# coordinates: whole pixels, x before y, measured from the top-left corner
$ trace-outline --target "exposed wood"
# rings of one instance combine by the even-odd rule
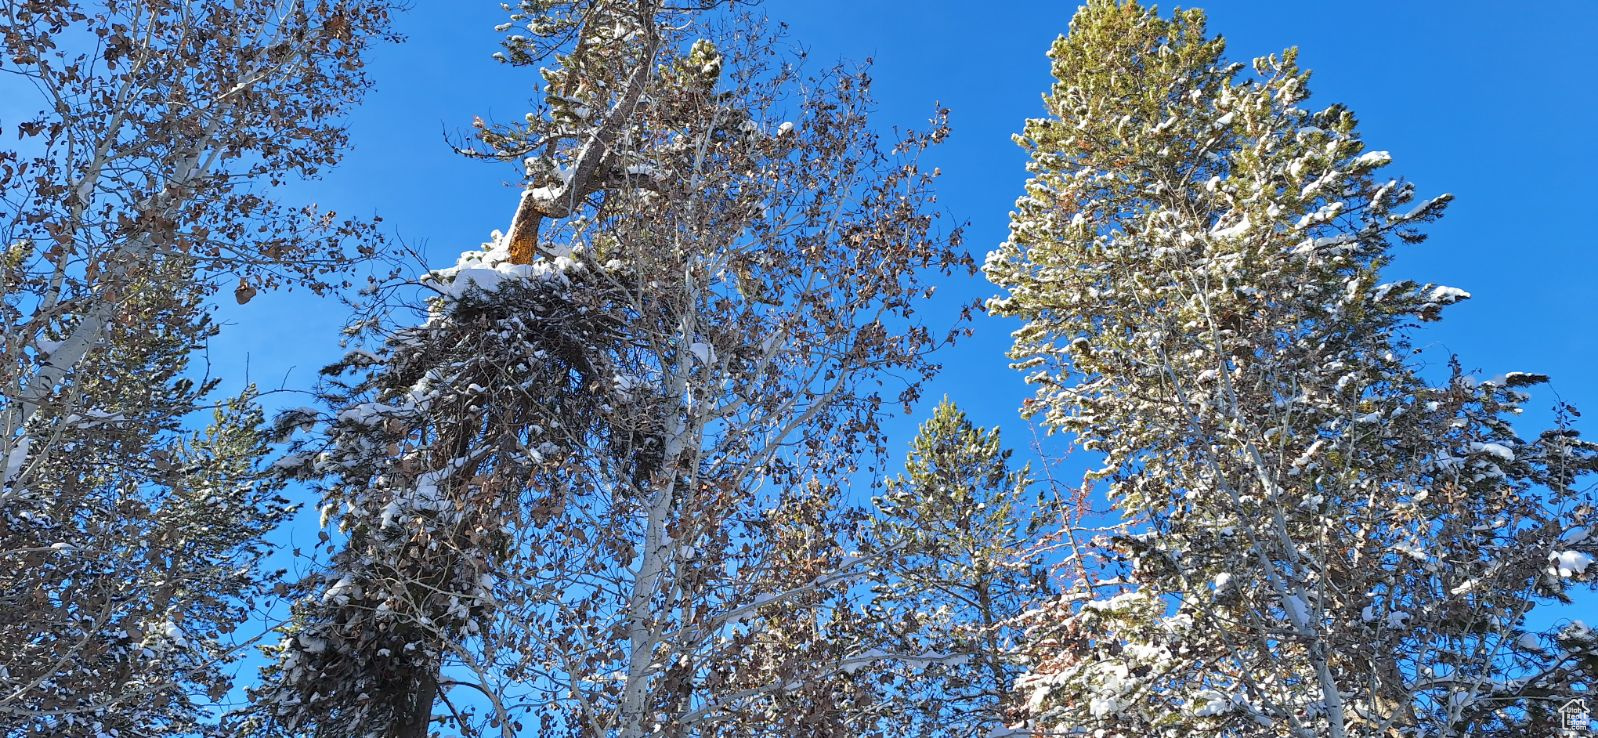
[[[507,233],[511,264],[531,264],[537,248],[539,230],[545,218],[561,218],[569,216],[576,206],[605,183],[605,177],[595,176],[606,169],[612,145],[623,126],[631,120],[653,68],[653,59],[657,49],[656,37],[652,32],[640,60],[629,77],[623,95],[611,108],[580,151],[569,180],[549,198],[535,196],[536,189],[525,189]]]

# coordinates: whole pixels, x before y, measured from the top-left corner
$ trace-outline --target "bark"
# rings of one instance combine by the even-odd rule
[[[536,252],[539,232],[544,219],[568,217],[579,203],[605,185],[605,178],[598,176],[604,169],[616,137],[624,127],[630,124],[647,83],[652,76],[653,61],[658,49],[658,35],[653,29],[654,3],[645,3],[648,19],[644,26],[648,31],[645,47],[629,78],[623,95],[607,113],[604,120],[584,144],[570,178],[553,197],[539,198],[531,188],[524,191],[508,231],[510,264],[530,265]]]

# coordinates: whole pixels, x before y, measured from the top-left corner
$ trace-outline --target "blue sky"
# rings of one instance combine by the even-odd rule
[[[1231,57],[1242,60],[1297,44],[1302,65],[1314,70],[1312,106],[1346,102],[1360,117],[1367,144],[1394,154],[1393,172],[1414,180],[1422,197],[1450,191],[1458,198],[1427,244],[1402,249],[1393,276],[1458,286],[1475,296],[1419,336],[1435,355],[1456,352],[1485,378],[1512,370],[1549,372],[1559,397],[1589,411],[1588,431],[1598,435],[1598,389],[1593,382],[1598,336],[1592,321],[1598,253],[1592,222],[1598,152],[1592,133],[1598,108],[1597,2],[1579,1],[1504,4],[1473,0],[1347,0],[1337,3],[1218,0],[1205,4],[1212,30],[1228,37]],[[920,126],[938,100],[952,109],[953,137],[934,157],[944,172],[940,203],[956,221],[970,221],[967,245],[978,259],[1006,236],[1007,214],[1024,183],[1023,154],[1009,140],[1027,116],[1037,115],[1050,79],[1044,51],[1065,30],[1076,3],[849,0],[769,0],[764,12],[791,25],[790,42],[808,48],[817,63],[873,58],[880,127]],[[381,213],[390,232],[443,266],[508,223],[517,195],[514,168],[468,161],[449,151],[444,134],[464,132],[473,115],[509,120],[527,111],[533,72],[494,64],[499,3],[422,0],[400,20],[409,42],[380,50],[370,67],[377,86],[352,120],[352,149],[344,166],[324,181],[298,186],[298,195],[348,213]],[[263,295],[245,307],[223,306],[227,327],[208,349],[213,368],[236,382],[246,376],[264,387],[309,387],[318,368],[337,356],[343,310],[331,301],[298,295]],[[1014,324],[979,317],[975,337],[943,358],[947,371],[928,389],[929,400],[948,393],[982,425],[1003,425],[1013,446],[1030,436],[1015,410],[1028,391],[1003,357]],[[981,277],[951,280],[939,293],[945,307],[993,293]],[[1547,389],[1536,394],[1526,430],[1533,433],[1555,398]],[[917,417],[894,423],[895,454],[904,449]],[[272,405],[303,405],[301,398],[276,397]]]

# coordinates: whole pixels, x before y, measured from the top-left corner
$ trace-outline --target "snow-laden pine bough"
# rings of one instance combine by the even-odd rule
[[[1224,42],[1206,34],[1202,12],[1180,10],[1168,20],[1134,2],[1089,2],[1050,53],[1057,82],[1048,98],[1049,116],[1029,121],[1021,140],[1032,156],[1032,178],[1017,205],[1010,239],[989,257],[985,272],[1007,293],[989,304],[995,312],[1024,319],[1013,353],[1039,390],[1029,408],[1104,459],[1087,481],[1101,484],[1121,523],[1077,541],[1078,586],[1032,617],[1031,673],[1023,678],[1036,728],[1097,736],[1553,736],[1560,704],[1595,687],[1597,643],[1578,621],[1538,629],[1533,610],[1568,602],[1568,592],[1593,586],[1595,501],[1588,475],[1598,470],[1598,448],[1566,423],[1524,439],[1511,424],[1544,376],[1520,373],[1476,381],[1451,362],[1445,377],[1428,377],[1409,338],[1411,327],[1470,295],[1456,288],[1381,280],[1395,240],[1415,244],[1451,197],[1416,202],[1414,185],[1377,174],[1393,157],[1366,149],[1350,112],[1341,106],[1306,111],[1308,73],[1298,69],[1294,50],[1254,60],[1251,76],[1223,59]]]

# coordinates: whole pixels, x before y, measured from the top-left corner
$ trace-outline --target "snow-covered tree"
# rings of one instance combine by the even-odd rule
[[[248,395],[221,406],[204,432],[185,432],[179,424],[214,386],[185,380],[191,337],[181,328],[200,299],[196,294],[177,304],[159,290],[146,288],[123,302],[124,309],[151,322],[113,327],[98,349],[78,364],[71,378],[75,411],[60,418],[46,413],[29,428],[49,428],[41,453],[19,455],[0,521],[5,566],[0,568],[0,722],[7,736],[103,736],[194,735],[207,731],[206,710],[230,688],[225,665],[236,658],[234,627],[247,618],[266,585],[255,566],[264,553],[259,536],[286,516],[289,509],[275,482],[263,480],[258,464],[265,451],[260,416]]]
[[[191,735],[206,728],[209,707],[229,688],[222,667],[238,650],[230,633],[262,588],[257,537],[285,515],[275,482],[261,481],[256,467],[264,446],[250,395],[223,402],[208,431],[201,431],[216,382],[189,368],[189,355],[215,333],[209,298],[225,283],[243,303],[258,290],[285,284],[325,289],[331,268],[358,256],[343,246],[353,236],[370,249],[372,226],[272,200],[269,187],[334,164],[346,141],[338,119],[365,87],[359,56],[375,40],[387,36],[388,2],[240,2],[8,3],[0,8],[0,93],[18,117],[4,122],[17,143],[0,153],[0,705],[0,731],[8,735]]]
[[[886,492],[876,500],[878,520],[865,534],[862,549],[881,553],[872,605],[895,636],[894,653],[901,655],[883,666],[902,675],[901,698],[918,734],[988,736],[1019,720],[1011,700],[1020,666],[1014,659],[1021,633],[1020,618],[1026,609],[1045,601],[1049,574],[1036,545],[1051,510],[1035,493],[1029,468],[1012,469],[998,429],[978,429],[956,405],[945,398],[915,436],[903,475],[888,481]]]
[[[942,123],[885,151],[865,124],[869,101],[864,74],[839,72],[807,78],[775,56],[759,23],[704,15],[655,0],[525,1],[512,12],[504,59],[515,66],[544,63],[541,108],[515,125],[480,124],[477,155],[521,163],[527,184],[510,231],[426,277],[426,319],[412,327],[367,320],[377,342],[330,369],[326,411],[308,409],[283,416],[280,427],[319,426],[282,465],[320,488],[330,526],[330,566],[308,580],[256,699],[255,729],[268,734],[411,737],[437,725],[465,735],[637,736],[862,735],[883,717],[874,689],[854,665],[871,659],[869,624],[849,600],[873,562],[847,550],[859,518],[838,505],[839,492],[865,454],[880,454],[879,416],[887,403],[912,402],[939,341],[911,315],[933,274],[971,266],[952,240],[933,235],[928,175],[915,168],[915,154],[945,133]]]
[[[1382,279],[1395,241],[1420,242],[1419,226],[1441,215],[1448,195],[1415,202],[1412,184],[1380,175],[1392,157],[1364,145],[1346,108],[1305,109],[1308,79],[1292,50],[1244,65],[1228,63],[1198,10],[1166,18],[1134,2],[1091,0],[1050,52],[1056,83],[1047,99],[1048,117],[1028,121],[1020,141],[1030,153],[1032,178],[1017,206],[1009,241],[989,258],[985,273],[1007,293],[991,303],[995,312],[1024,320],[1012,354],[1039,389],[1027,408],[1104,459],[1093,474],[1123,521],[1114,531],[1080,541],[1100,557],[1077,587],[1041,616],[1028,649],[1034,665],[1023,681],[1035,726],[1101,736],[1528,736],[1556,734],[1558,705],[1594,686],[1594,633],[1580,621],[1534,630],[1555,617],[1533,614],[1598,579],[1593,495],[1581,478],[1598,466],[1596,447],[1564,424],[1527,438],[1511,423],[1543,376],[1520,372],[1477,380],[1452,363],[1447,377],[1429,376],[1409,337],[1412,325],[1469,296],[1457,288]]]

